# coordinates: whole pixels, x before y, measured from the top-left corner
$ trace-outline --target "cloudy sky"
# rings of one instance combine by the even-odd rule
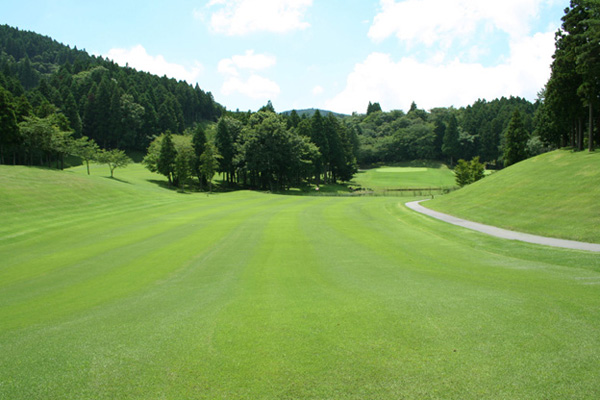
[[[554,35],[569,0],[197,0],[143,1],[19,0],[0,3],[0,23],[47,35],[61,42],[139,69],[188,81],[212,93],[217,101],[232,110],[256,110],[271,99],[277,111],[317,107],[344,113],[365,112],[369,101],[379,102],[384,110],[398,109],[407,110],[413,100],[421,108],[465,106],[482,97],[489,100],[502,96],[521,96],[533,101],[549,77],[549,66],[554,48]]]

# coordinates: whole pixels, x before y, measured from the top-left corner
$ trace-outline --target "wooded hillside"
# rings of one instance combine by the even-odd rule
[[[223,112],[223,107],[214,100],[212,94],[185,82],[141,72],[129,67],[121,67],[107,59],[90,55],[84,51],[64,45],[44,36],[3,25],[0,29],[0,85],[8,91],[9,101],[14,104],[17,122],[22,122],[26,116],[45,118],[54,114],[63,114],[67,119],[75,137],[86,136],[94,140],[102,147],[145,151],[152,138],[162,132],[169,130],[174,133],[181,133],[187,128],[203,121],[216,121]],[[6,148],[8,140],[4,140]]]

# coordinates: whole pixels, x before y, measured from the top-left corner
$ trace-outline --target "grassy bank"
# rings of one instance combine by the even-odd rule
[[[553,237],[591,242],[600,243],[600,215],[598,203],[600,196],[600,153],[575,153],[565,150],[545,154],[525,161],[487,177],[483,180],[443,197],[438,198],[425,204],[430,208],[464,218],[509,229]]]

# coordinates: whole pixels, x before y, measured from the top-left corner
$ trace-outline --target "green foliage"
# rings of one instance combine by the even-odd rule
[[[460,145],[460,138],[457,119],[453,113],[448,116],[445,132],[443,139],[442,150],[443,154],[447,156],[451,160],[450,164],[452,164],[452,160],[458,158],[461,152]]]
[[[455,175],[456,179],[456,183],[459,187],[463,187],[470,184],[475,182],[481,179],[485,176],[485,166],[479,161],[479,157],[475,157],[469,162],[462,159],[458,160],[457,164],[454,170]]]
[[[201,177],[200,182],[207,181],[209,186],[209,191],[212,192],[212,181],[214,176],[217,171],[218,165],[218,159],[216,149],[212,143],[207,143],[203,152],[199,158],[199,172]]]
[[[462,159],[459,159],[454,169],[455,174],[456,178],[456,183],[460,188],[471,183],[470,163]]]
[[[193,167],[197,159],[192,147],[186,147],[177,152],[175,159],[174,166],[174,175],[179,186],[183,192],[185,185],[190,179],[192,175],[193,171]]]
[[[46,37],[2,25],[0,29],[0,65],[7,67],[0,72],[0,86],[4,86],[17,100],[21,107],[17,107],[18,119],[31,113],[28,108],[41,118],[60,112],[68,118],[70,130],[74,131],[75,137],[88,136],[105,148],[120,148],[140,151],[146,149],[150,138],[168,129],[175,133],[182,133],[184,129],[204,121],[216,121],[223,111],[223,107],[214,101],[212,94],[202,91],[197,84],[193,86],[185,82],[136,71],[128,67],[123,68],[101,57],[90,56],[84,51],[69,48]],[[21,100],[29,98],[29,106]]]
[[[4,154],[5,148],[15,146],[20,142],[19,129],[17,123],[17,119],[13,103],[9,92],[5,90],[1,85],[0,87],[0,164],[4,164]]]
[[[206,134],[204,130],[201,125],[197,125],[193,131],[192,144],[196,159],[193,166],[193,171],[198,178],[201,185],[203,185],[205,182],[200,170],[200,164],[199,160],[204,152],[207,142]]]
[[[157,160],[156,169],[157,172],[167,177],[170,186],[173,181],[175,173],[175,161],[177,154],[175,147],[172,140],[172,136],[170,131],[167,131],[162,139],[161,143],[159,156]]]
[[[377,102],[373,103],[369,102],[367,109],[367,113],[366,114],[367,116],[375,112],[382,112],[382,109],[379,103]]]
[[[588,130],[588,145],[590,152],[598,140],[594,135],[594,114],[600,105],[598,94],[600,87],[600,20],[600,2],[593,0],[572,0],[562,19],[562,25],[555,37],[555,51],[551,68],[551,76],[544,90],[542,111],[538,117],[538,129],[545,144],[560,147],[568,144],[579,150],[583,150],[585,140],[583,132],[586,121]]]
[[[108,166],[111,174],[111,178],[114,178],[114,170],[117,168],[124,168],[133,162],[126,154],[123,150],[114,149],[110,150],[103,149],[96,154],[95,161],[100,164],[104,164]]]
[[[215,138],[215,145],[217,150],[221,157],[219,160],[219,172],[222,172],[226,174],[226,180],[231,183],[233,182],[233,177],[235,173],[234,164],[234,159],[236,150],[235,145],[237,139],[241,132],[241,123],[237,120],[227,117],[222,117],[217,124],[217,130]]]
[[[511,97],[491,101],[479,100],[472,105],[460,109],[446,108],[435,108],[428,112],[413,105],[407,114],[399,110],[371,113],[367,115],[356,115],[346,118],[345,122],[356,130],[360,145],[356,154],[358,163],[362,165],[401,162],[421,159],[454,161],[460,158],[467,160],[479,155],[481,160],[498,166],[503,155],[503,138],[514,110],[518,108],[522,115],[524,125],[529,132],[533,130],[533,116],[537,106],[524,99]]]
[[[89,163],[95,159],[100,150],[98,145],[91,139],[85,136],[74,140],[72,150],[72,154],[80,158],[85,161],[87,170],[87,174],[90,175],[90,167]]]
[[[529,134],[525,129],[518,109],[515,109],[514,113],[507,130],[505,136],[504,166],[506,167],[526,159],[528,155],[527,152],[527,145],[529,138]]]

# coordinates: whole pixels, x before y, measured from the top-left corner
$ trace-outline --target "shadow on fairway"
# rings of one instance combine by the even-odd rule
[[[130,185],[133,184],[130,182],[119,178],[113,177],[106,177],[106,178],[111,180],[118,181],[118,182]]]

